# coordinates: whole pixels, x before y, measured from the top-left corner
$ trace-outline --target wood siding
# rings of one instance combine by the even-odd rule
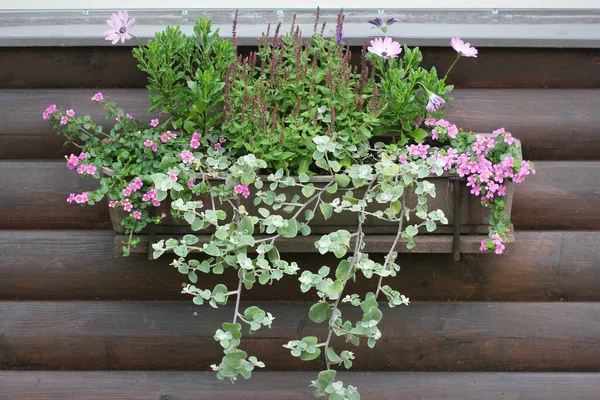
[[[296,277],[287,277],[267,290],[244,291],[243,302],[256,302],[276,316],[273,328],[248,337],[243,347],[265,361],[268,370],[233,385],[217,380],[208,366],[220,359],[220,349],[212,336],[230,310],[196,306],[179,291],[186,278],[168,265],[169,256],[150,262],[142,253],[126,258],[117,256],[106,204],[86,208],[64,202],[69,193],[93,189],[95,182],[66,169],[63,155],[73,152],[40,116],[49,104],[75,108],[79,114],[90,113],[103,122],[102,109],[88,99],[100,89],[137,117],[147,118],[146,80],[126,47],[35,48],[0,48],[0,314],[0,399],[237,399],[310,399],[313,391],[308,387],[323,361],[299,362],[280,346],[292,338],[324,334],[324,327],[313,324],[306,314],[314,293],[301,294]],[[450,254],[400,254],[401,273],[385,282],[411,298],[411,306],[384,310],[383,339],[374,349],[356,348],[355,372],[339,374],[346,383],[358,386],[365,399],[495,400],[500,399],[596,399],[600,390],[600,137],[600,49],[564,49],[482,48],[477,59],[461,59],[449,79],[456,87],[447,118],[464,129],[485,133],[503,126],[523,141],[524,157],[536,163],[537,174],[516,188],[513,210],[515,241],[504,255],[466,254],[456,263]],[[314,271],[334,260],[308,252],[311,243],[297,244],[282,256]],[[444,71],[454,59],[452,50],[424,47],[425,63]],[[232,286],[237,278],[230,272],[221,277],[203,276],[202,285],[210,288],[220,281]],[[371,291],[375,283],[359,278],[350,290]],[[385,243],[372,245],[379,252]]]

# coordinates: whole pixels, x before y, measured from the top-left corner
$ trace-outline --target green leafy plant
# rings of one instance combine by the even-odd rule
[[[382,336],[383,308],[409,305],[409,299],[383,281],[399,273],[398,251],[402,245],[413,249],[416,237],[449,222],[441,209],[430,209],[430,200],[438,195],[430,178],[453,174],[466,178],[468,187],[490,210],[490,235],[482,237],[481,251],[504,252],[510,221],[505,211],[508,183],[521,182],[534,171],[532,164],[522,160],[519,144],[502,128],[487,136],[464,132],[441,117],[451,88],[433,67],[429,72],[419,65],[423,57],[418,49],[403,48],[389,37],[376,39],[363,48],[359,71],[350,65],[350,50],[343,42],[343,16],[340,12],[335,38],[327,39],[315,31],[307,43],[294,23],[289,34],[282,34],[278,25],[272,38],[266,34],[258,51],[244,58],[236,54],[234,20],[234,43],[220,38],[207,20],[196,21],[192,38],[170,26],[147,45],[133,50],[141,69],[149,75],[150,110],[169,114],[164,123],[155,118],[148,124],[136,119],[98,92],[92,99],[105,107],[108,119],[117,121],[108,132],[85,116],[52,105],[42,113],[69,142],[81,148],[81,154],[67,157],[67,167],[100,180],[99,190],[70,195],[67,201],[92,205],[107,195],[111,209],[124,215],[121,222],[131,235],[123,248],[125,254],[140,241],[132,233],[166,221],[185,221],[190,233],[151,244],[154,258],[175,254],[171,265],[190,280],[181,291],[191,296],[194,304],[218,308],[233,301],[233,315],[217,329],[214,337],[224,352],[220,363],[211,365],[219,379],[250,378],[253,371],[266,365],[243,350],[243,337],[272,327],[278,316],[256,306],[242,306],[242,294],[257,285],[270,286],[288,275],[298,275],[301,292],[314,291],[319,299],[307,312],[312,322],[325,325],[322,335],[296,338],[283,346],[294,356],[306,361],[322,359],[327,367],[312,381],[316,396],[337,400],[360,400],[358,389],[336,380],[336,369],[351,368],[355,359],[352,348],[363,343],[372,348]],[[278,247],[281,240],[311,235],[316,219],[329,220],[338,216],[353,217],[355,227],[314,235],[314,245],[319,254],[332,254],[340,261],[312,272],[283,257]],[[396,236],[382,262],[365,253],[365,224],[378,220],[395,226]],[[108,41],[128,40],[132,23],[124,12],[111,16]],[[202,273],[220,275],[233,269],[239,280],[234,288],[220,283],[211,288],[203,287]],[[378,280],[374,292],[349,294],[346,283],[359,276]],[[459,56],[475,57],[478,51],[456,37],[451,43]],[[357,308],[359,318],[349,319],[340,305]],[[377,133],[393,134],[393,143],[377,142]],[[394,21],[371,20],[384,31]],[[196,253],[203,254],[201,259],[189,257]]]

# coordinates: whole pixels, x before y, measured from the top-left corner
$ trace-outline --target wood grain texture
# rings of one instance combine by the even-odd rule
[[[137,63],[131,54],[131,49],[127,47],[89,47],[9,47],[0,49],[0,57],[3,61],[3,69],[0,75],[0,88],[72,88],[145,87],[147,78],[137,67]],[[449,78],[449,82],[460,88],[600,88],[600,51],[596,49],[509,48],[483,48],[476,59],[463,58],[455,67]],[[456,53],[449,46],[445,48],[433,47],[422,47],[425,68],[435,67],[443,74],[454,60]],[[353,60],[356,64],[361,50],[353,46]],[[246,53],[255,48],[243,47],[240,52]]]
[[[47,229],[108,228],[112,226],[109,219],[107,202],[102,202],[94,206],[84,206],[73,203],[69,204],[66,200],[70,193],[79,193],[99,187],[98,181],[91,179],[84,179],[74,171],[69,171],[63,162],[46,162],[42,161],[12,162],[0,162],[0,179],[3,189],[0,193],[0,227],[4,229]]]
[[[354,349],[356,356],[354,366],[357,370],[438,371],[597,371],[600,354],[600,303],[537,303],[475,302],[457,303],[415,302],[409,306],[390,310],[383,307],[384,317],[380,325],[383,335],[380,344],[371,350],[365,345]],[[0,369],[17,369],[115,370],[124,369],[165,370],[208,370],[209,365],[222,358],[220,347],[213,339],[214,332],[233,310],[232,304],[218,309],[196,306],[188,302],[54,302],[0,301],[0,320],[3,326],[0,341]],[[326,327],[311,322],[307,317],[309,303],[272,302],[268,303],[242,303],[241,310],[255,304],[272,313],[276,318],[272,329],[264,329],[255,335],[247,335],[242,349],[264,361],[269,370],[310,370],[323,368],[322,359],[307,363],[294,358],[281,346],[290,340],[308,336],[325,337]],[[354,320],[360,310],[343,306],[342,311],[347,319]],[[338,350],[345,346],[335,338],[332,343]]]
[[[112,400],[116,399],[137,400],[237,400],[241,398],[273,400],[307,400],[313,398],[312,390],[307,384],[316,377],[314,372],[254,372],[250,380],[239,381],[234,385],[224,381],[218,381],[211,372],[62,372],[22,371],[8,372],[0,372],[0,385],[3,389],[0,398],[5,399],[52,400]],[[339,372],[336,377],[349,385],[357,386],[363,398],[371,400],[482,400],[526,399],[531,400],[562,400],[567,399],[596,400],[600,382],[600,374],[596,373],[396,373],[392,372],[360,373]]]
[[[493,254],[463,255],[459,262],[454,262],[450,255],[402,254],[398,260],[403,270],[394,278],[387,278],[385,282],[413,300],[458,301],[463,300],[486,301],[600,301],[600,263],[596,246],[600,241],[600,232],[539,231],[522,231],[516,233],[516,240],[501,257]],[[0,300],[190,300],[189,296],[180,294],[181,285],[187,278],[168,265],[173,258],[168,255],[149,262],[144,255],[133,255],[127,258],[115,256],[112,245],[114,234],[110,231],[0,231]],[[259,286],[244,294],[245,300],[260,301],[284,300],[289,301],[315,300],[314,291],[304,294],[300,292],[297,276],[290,276],[264,290]],[[302,269],[315,271],[323,265],[334,266],[338,264],[334,257],[290,253],[284,255],[284,259],[297,261]],[[201,286],[211,288],[222,282],[232,288],[238,281],[233,270],[223,276],[205,275],[201,276]],[[376,282],[359,276],[356,283],[350,282],[349,290],[361,293],[374,290]]]
[[[596,106],[600,99],[600,89],[458,89],[453,92],[455,99],[448,109],[448,119],[464,129],[479,132],[490,132],[502,126],[522,140],[525,158],[541,160],[600,160],[600,137],[595,128],[600,125],[600,116]],[[66,108],[73,108],[80,114],[90,114],[99,123],[111,126],[114,121],[105,121],[102,108],[88,99],[98,90],[91,89],[10,89],[0,90],[0,116],[3,120],[0,130],[0,159],[22,159],[26,158],[57,159],[74,150],[63,147],[64,140],[53,131],[49,123],[41,118],[42,111],[50,104],[54,103]],[[110,89],[102,91],[117,102],[128,112],[139,118],[147,119],[148,100],[144,89]]]
[[[0,180],[4,189],[0,194],[0,229],[74,229],[107,228],[111,227],[106,201],[94,207],[65,203],[69,193],[76,193],[92,189],[97,182],[90,178],[82,178],[74,171],[67,170],[65,161],[0,161]],[[589,162],[536,162],[537,175],[528,177],[525,183],[517,185],[512,209],[513,221],[516,229],[568,229],[591,230],[600,229],[600,215],[597,211],[597,206],[600,202],[600,193],[596,188],[600,187],[600,162]]]

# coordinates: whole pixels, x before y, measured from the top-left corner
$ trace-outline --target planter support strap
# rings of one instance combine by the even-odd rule
[[[453,242],[452,249],[453,257],[454,261],[460,261],[460,250],[461,246],[460,231],[461,209],[461,203],[462,199],[461,192],[461,185],[465,179],[458,177],[449,177],[450,181],[452,185],[454,205],[453,210]]]

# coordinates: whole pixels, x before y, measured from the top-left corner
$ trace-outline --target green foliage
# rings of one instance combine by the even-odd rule
[[[430,200],[438,195],[435,184],[427,179],[447,173],[465,175],[463,170],[475,162],[499,166],[511,159],[510,174],[521,181],[533,166],[521,160],[521,151],[504,132],[486,140],[485,160],[477,156],[476,146],[483,138],[459,130],[442,119],[422,125],[418,120],[442,116],[442,112],[426,113],[426,105],[431,92],[447,99],[452,87],[439,78],[434,67],[428,71],[421,67],[421,50],[404,47],[404,57],[385,59],[363,54],[360,72],[350,67],[350,50],[342,43],[315,33],[307,45],[294,25],[290,34],[263,37],[258,53],[238,58],[234,44],[221,38],[206,19],[195,22],[193,36],[185,36],[178,27],[169,27],[144,46],[133,50],[141,69],[148,74],[151,110],[169,114],[169,120],[147,124],[130,116],[102,94],[94,96],[117,123],[108,133],[89,118],[59,109],[44,112],[56,130],[82,149],[83,155],[68,157],[69,169],[85,167],[79,172],[101,180],[99,189],[69,200],[93,205],[107,195],[116,211],[126,213],[122,224],[131,235],[123,248],[124,255],[141,242],[131,234],[171,217],[186,222],[193,233],[152,243],[154,259],[173,253],[172,267],[188,279],[181,292],[190,295],[194,304],[219,308],[232,302],[233,316],[213,336],[224,352],[220,363],[211,366],[219,379],[249,378],[253,370],[265,364],[241,349],[242,336],[270,327],[276,320],[272,313],[252,305],[240,311],[242,293],[259,285],[265,287],[301,271],[297,262],[284,260],[278,248],[279,241],[312,234],[311,224],[324,220],[335,226],[338,215],[353,216],[356,224],[352,229],[337,229],[315,237],[314,246],[320,254],[331,253],[339,259],[336,266],[322,266],[318,271],[302,270],[298,279],[302,293],[315,289],[318,299],[307,312],[312,323],[326,324],[326,337],[308,336],[283,345],[304,362],[321,358],[327,366],[312,383],[316,396],[337,400],[360,400],[359,391],[336,380],[335,368],[351,368],[355,356],[351,350],[331,347],[333,336],[343,338],[347,346],[358,346],[362,340],[373,348],[382,335],[379,325],[384,316],[378,301],[384,298],[390,308],[411,303],[408,298],[381,281],[397,275],[401,268],[397,261],[399,245],[414,248],[417,236],[449,222],[442,210],[429,210]],[[373,260],[366,251],[364,224],[369,220],[380,220],[397,225],[396,241],[383,260]],[[490,235],[482,244],[482,249],[500,248],[510,225],[502,195],[483,199],[483,204],[490,208]],[[358,276],[379,281],[372,293],[347,293],[347,283]],[[229,272],[239,277],[236,288],[219,283],[206,289],[204,274],[222,275]],[[394,144],[372,143],[374,134],[394,133]],[[471,176],[470,186],[478,185],[485,196],[499,189],[482,188],[486,178]],[[346,319],[340,307],[342,303],[353,306],[359,318]],[[162,203],[169,212],[158,214]],[[461,157],[462,171],[456,160]]]
[[[183,130],[189,133],[200,132],[206,135],[219,124],[222,117],[223,93],[227,69],[236,58],[234,45],[229,41],[219,37],[218,30],[213,31],[210,20],[200,19],[195,22],[192,36],[185,35],[179,27],[168,27],[162,32],[157,33],[154,40],[150,40],[147,46],[134,48],[133,53],[139,63],[139,68],[148,75],[148,90],[152,106],[150,111],[158,110],[171,116],[170,122],[175,129]]]

